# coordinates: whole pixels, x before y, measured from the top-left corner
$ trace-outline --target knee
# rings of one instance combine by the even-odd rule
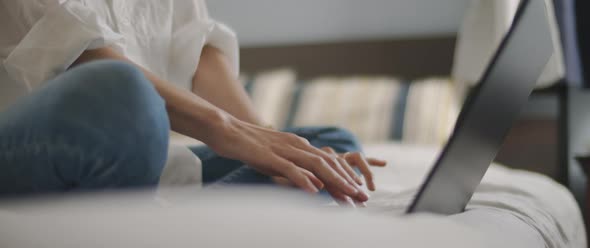
[[[111,130],[105,130],[116,143],[116,147],[125,146],[125,163],[119,164],[120,175],[122,176],[122,184],[134,186],[152,185],[157,183],[162,170],[167,158],[169,130],[169,121],[166,111],[164,101],[157,92],[152,84],[137,67],[126,63],[111,61],[90,63],[87,68],[80,68],[88,80],[78,83],[83,86],[82,94],[93,100],[87,104],[93,106],[94,112],[104,113],[104,117],[98,122],[104,122],[103,128],[111,126]]]
[[[79,123],[86,123],[92,126],[130,131],[137,130],[148,130],[152,132],[159,132],[168,134],[169,128],[169,122],[164,101],[156,91],[152,84],[139,69],[127,63],[112,61],[100,61],[81,65],[64,74],[57,86],[50,89],[55,94],[45,94],[52,98],[45,101],[51,103],[60,116],[67,115],[65,119],[75,120]]]
[[[167,158],[169,132],[170,128],[164,101],[156,91],[153,85],[148,81],[140,70],[129,64],[111,61],[103,61],[85,64],[73,69],[62,80],[68,82],[60,86],[55,95],[56,109],[62,117],[61,126],[70,130],[76,130],[80,137],[94,143],[108,157],[112,156],[110,160],[114,169],[117,186],[147,186],[157,184]]]
[[[52,89],[55,93],[50,101],[63,110],[68,110],[70,114],[91,113],[96,119],[109,120],[116,119],[130,123],[141,121],[152,121],[157,120],[164,121],[165,113],[165,103],[151,83],[138,68],[126,63],[113,61],[101,61],[81,65],[64,74],[64,78],[60,78],[61,84]]]
[[[141,70],[130,64],[118,61],[106,61],[91,62],[74,68],[65,76],[68,83],[64,85],[62,91],[66,91],[65,94],[69,93],[69,96],[83,95],[89,100],[98,100],[102,99],[101,103],[106,104],[113,105],[117,104],[121,105],[125,103],[126,107],[135,107],[137,102],[155,105],[164,103],[161,98],[150,81],[146,78]]]

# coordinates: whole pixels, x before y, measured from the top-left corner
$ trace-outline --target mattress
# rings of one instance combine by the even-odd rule
[[[497,164],[492,164],[476,191],[467,207],[466,212],[448,217],[490,237],[522,243],[522,247],[586,247],[586,238],[582,215],[573,197],[567,189],[545,176],[539,174],[518,170],[511,169]],[[365,146],[366,155],[385,159],[390,162],[387,168],[375,168],[375,176],[379,187],[368,203],[368,210],[385,214],[395,215],[404,210],[413,198],[418,188],[423,181],[441,149],[437,147],[414,146],[395,144],[378,144]]]
[[[366,154],[389,160],[389,167],[375,170],[378,189],[372,195],[365,209],[345,209],[326,206],[301,193],[274,188],[245,188],[201,189],[197,186],[163,190],[154,196],[153,192],[134,192],[27,200],[15,202],[0,202],[0,247],[196,247],[410,247],[513,247],[517,248],[564,247],[581,248],[586,246],[585,232],[580,212],[571,194],[563,187],[544,176],[494,165],[490,169],[464,213],[448,216],[427,214],[401,215],[412,198],[439,150],[435,147],[422,147],[394,144],[366,145]]]

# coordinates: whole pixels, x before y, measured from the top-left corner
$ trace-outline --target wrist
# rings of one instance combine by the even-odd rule
[[[207,130],[218,130],[226,128],[233,120],[235,118],[226,112],[220,109],[213,109],[209,111],[208,111],[203,115],[202,126]]]
[[[211,146],[215,144],[219,141],[225,139],[224,136],[228,134],[233,128],[236,124],[237,119],[228,113],[224,111],[219,109],[215,109],[203,114],[202,118],[203,118],[197,126],[200,130],[202,139],[203,142]]]
[[[217,133],[219,133],[220,127],[228,125],[231,121],[231,117],[228,113],[200,99],[193,99],[183,102],[181,96],[167,101],[167,110],[171,122],[171,126],[173,130],[206,143]]]

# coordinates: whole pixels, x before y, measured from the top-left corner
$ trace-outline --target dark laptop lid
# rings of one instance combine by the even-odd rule
[[[521,111],[553,52],[553,45],[547,12],[544,0],[522,0],[512,25],[502,42],[479,83],[465,103],[452,135],[410,207],[408,213],[427,211],[442,214],[455,214],[463,211],[495,156],[505,137]]]

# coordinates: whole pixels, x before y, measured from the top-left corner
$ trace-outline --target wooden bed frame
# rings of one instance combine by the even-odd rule
[[[394,75],[401,78],[410,79],[422,78],[430,76],[449,76],[451,71],[454,52],[455,36],[366,41],[355,41],[318,44],[241,48],[241,68],[244,73],[251,74],[273,69],[287,67],[295,69],[300,79],[304,80],[319,76],[382,75]]]

